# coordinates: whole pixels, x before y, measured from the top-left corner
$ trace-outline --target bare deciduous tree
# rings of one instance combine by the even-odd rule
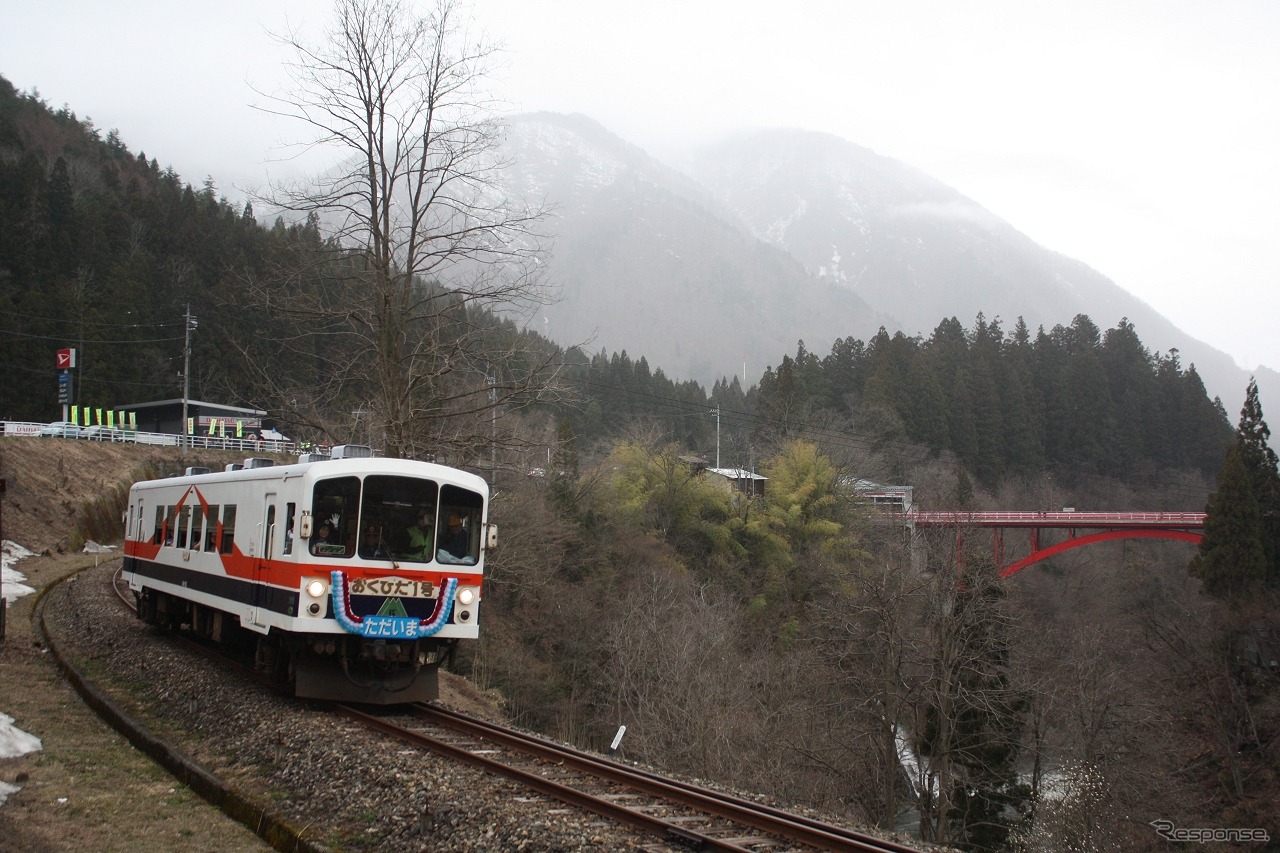
[[[470,36],[461,7],[453,0],[441,0],[423,17],[402,0],[338,0],[333,24],[320,44],[310,45],[293,33],[280,38],[297,56],[290,66],[293,86],[284,94],[267,96],[265,111],[299,120],[313,131],[309,147],[336,153],[337,164],[306,182],[273,186],[263,201],[320,231],[307,257],[274,281],[249,284],[258,304],[292,318],[292,330],[279,333],[279,346],[316,368],[303,383],[298,376],[267,376],[273,395],[293,419],[331,430],[333,413],[353,407],[384,436],[387,455],[411,457],[452,447],[461,457],[515,437],[499,433],[494,411],[506,411],[544,395],[555,381],[555,353],[535,351],[511,323],[496,334],[491,312],[520,316],[547,300],[540,269],[538,223],[542,213],[504,196],[497,150],[501,129],[484,88],[496,48]]]

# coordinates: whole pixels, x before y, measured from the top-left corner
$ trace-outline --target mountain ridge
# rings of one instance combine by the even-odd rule
[[[740,132],[668,165],[584,115],[541,112],[510,117],[504,156],[514,163],[513,187],[534,190],[557,207],[551,274],[563,298],[542,313],[542,331],[562,343],[601,340],[612,349],[641,354],[670,373],[709,384],[748,362],[751,374],[777,362],[801,340],[819,353],[844,337],[870,338],[879,327],[925,337],[948,317],[970,323],[979,313],[1010,328],[1019,316],[1033,330],[1069,324],[1077,314],[1087,314],[1104,329],[1128,318],[1152,354],[1177,349],[1230,411],[1252,372],[1262,389],[1280,395],[1280,376],[1267,368],[1245,372],[1228,356],[1179,329],[1147,304],[1083,262],[1037,243],[989,210],[923,171],[833,135],[790,128],[767,128]],[[583,162],[570,163],[568,136],[592,153]],[[558,141],[549,159],[546,140]]]

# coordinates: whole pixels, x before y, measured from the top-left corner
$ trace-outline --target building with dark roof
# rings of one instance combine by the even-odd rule
[[[116,408],[130,412],[136,412],[138,430],[144,432],[203,435],[213,434],[232,437],[246,437],[259,434],[264,427],[264,419],[268,413],[262,410],[224,405],[189,399],[186,402],[187,417],[193,427],[189,433],[183,424],[183,399],[175,399],[124,405]]]

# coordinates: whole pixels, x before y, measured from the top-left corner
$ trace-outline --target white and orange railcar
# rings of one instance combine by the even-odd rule
[[[250,460],[233,470],[139,482],[132,487],[126,517],[124,574],[138,602],[138,617],[163,627],[182,628],[219,642],[251,642],[256,666],[277,676],[302,697],[381,704],[429,700],[438,697],[438,668],[461,639],[477,638],[485,555],[496,543],[496,529],[487,521],[488,487],[481,477],[442,465],[396,459],[359,458],[323,460],[275,467],[269,460]]]

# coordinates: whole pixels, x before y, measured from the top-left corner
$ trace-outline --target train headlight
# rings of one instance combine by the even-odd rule
[[[305,588],[308,595],[314,598],[322,598],[326,593],[326,585],[322,580],[314,579],[307,583]]]
[[[473,603],[475,599],[475,593],[473,589],[467,588],[462,588],[457,595],[457,602],[465,607]]]

